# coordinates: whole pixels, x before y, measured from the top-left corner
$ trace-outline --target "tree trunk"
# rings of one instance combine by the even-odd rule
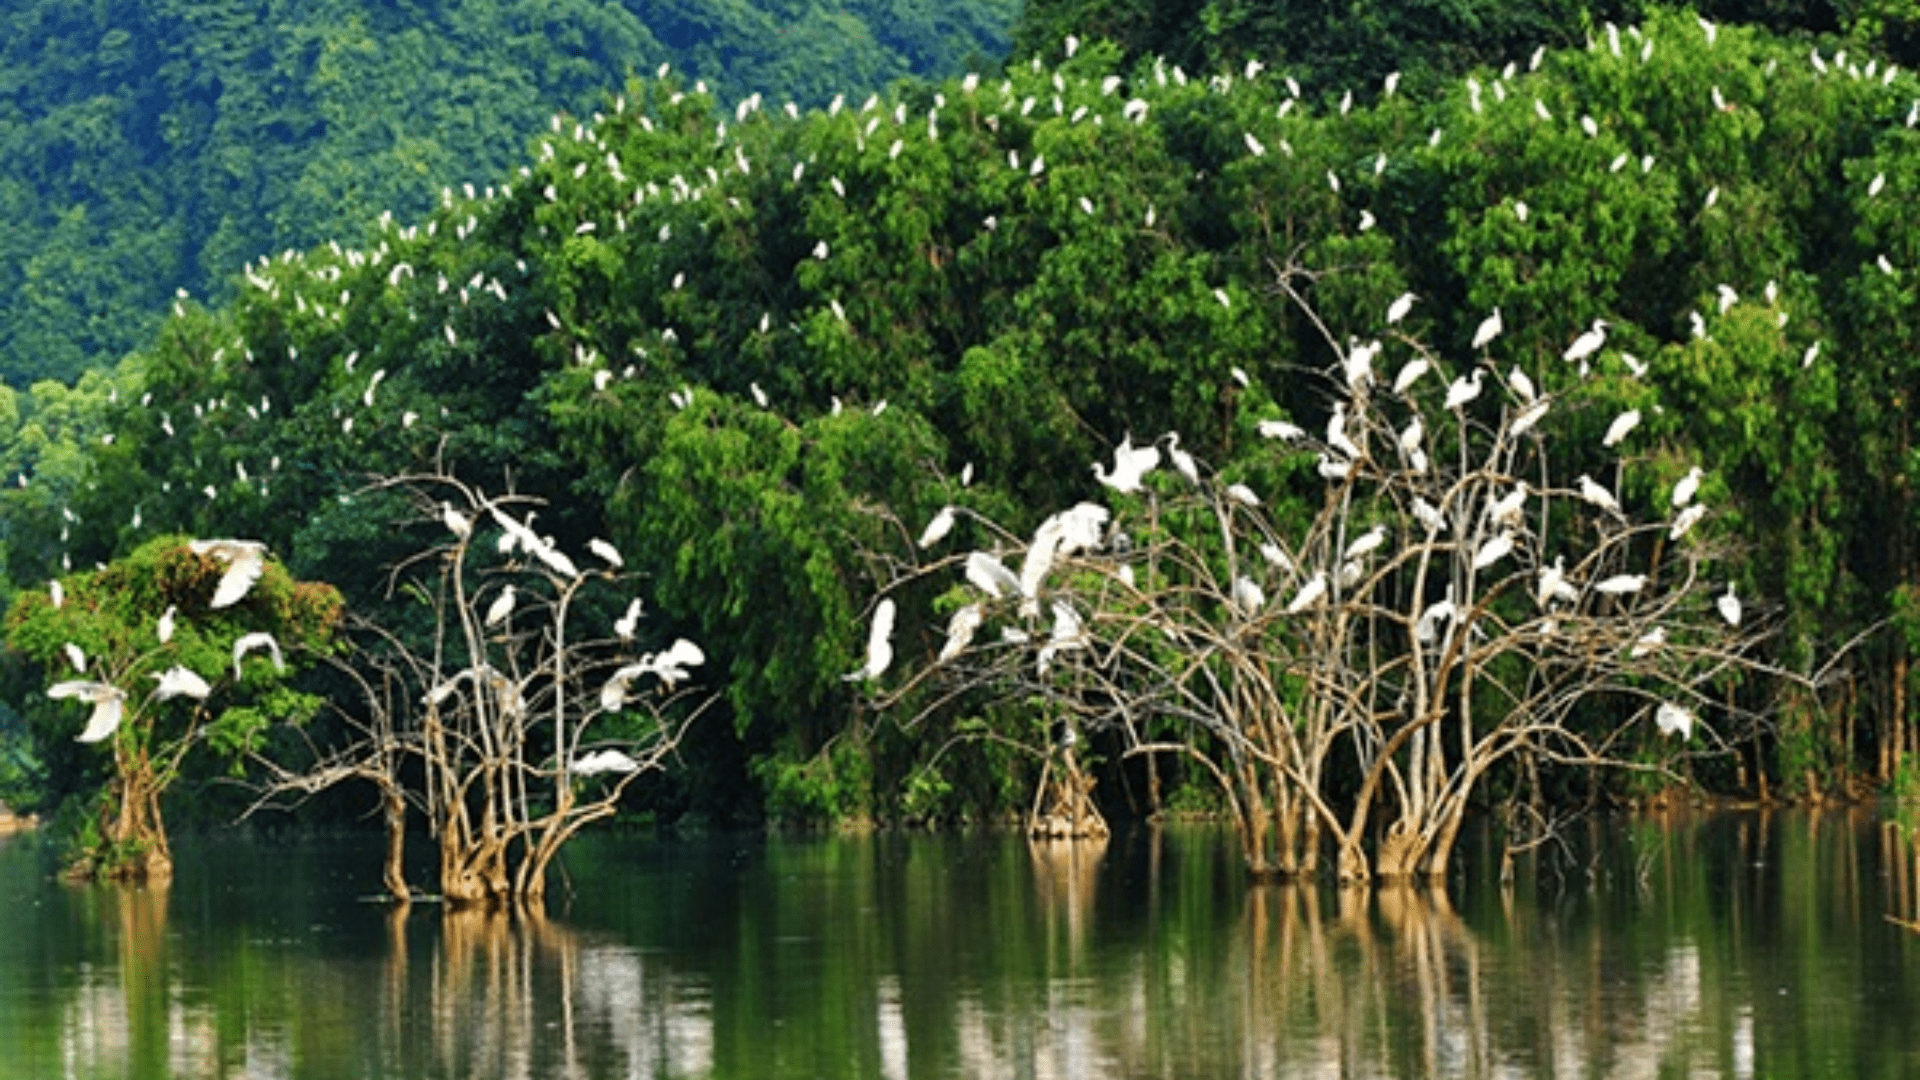
[[[403,862],[405,839],[405,800],[397,787],[382,787],[382,804],[386,830],[387,848],[383,876],[384,885],[391,896],[402,901],[410,899],[411,894],[405,880]]]

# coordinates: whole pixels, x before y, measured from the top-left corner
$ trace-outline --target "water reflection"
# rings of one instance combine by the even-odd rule
[[[1856,813],[1600,821],[1581,842],[1520,860],[1514,885],[1464,878],[1446,893],[1244,884],[1228,836],[1204,830],[1118,834],[1110,842],[1031,843],[1019,836],[593,840],[568,861],[576,898],[549,916],[367,904],[376,862],[351,846],[274,851],[248,844],[185,851],[171,889],[60,886],[0,847],[0,1077],[933,1077],[1703,1077],[1920,1075],[1920,938],[1888,920],[1920,915],[1920,851],[1909,832]]]

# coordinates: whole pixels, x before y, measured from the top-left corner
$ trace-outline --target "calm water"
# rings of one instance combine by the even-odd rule
[[[1920,913],[1920,856],[1868,814],[1788,814],[1601,821],[1521,871],[1516,889],[1463,879],[1438,903],[1429,895],[1244,886],[1222,833],[1202,829],[1121,835],[1103,849],[1036,849],[1014,836],[590,838],[569,854],[572,897],[540,920],[447,915],[423,904],[402,915],[359,899],[376,888],[374,844],[213,841],[178,845],[179,878],[163,891],[52,883],[34,840],[0,840],[0,1077],[1066,1077],[1920,1077],[1920,935],[1887,921]],[[1497,861],[1470,843],[1459,861],[1484,867]]]

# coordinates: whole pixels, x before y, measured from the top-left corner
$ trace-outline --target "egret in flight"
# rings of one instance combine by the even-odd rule
[[[242,662],[249,653],[261,649],[267,649],[277,672],[285,672],[285,665],[280,646],[276,639],[269,633],[262,631],[244,634],[234,642],[232,653],[235,681],[240,680],[242,673]]]
[[[177,666],[163,673],[153,673],[148,676],[158,681],[153,696],[163,701],[179,696],[188,696],[202,701],[211,694],[211,688],[202,677],[188,668]]]
[[[248,594],[263,572],[267,545],[258,541],[230,539],[191,540],[189,550],[197,556],[210,556],[217,560],[228,563],[228,567],[217,586],[208,607],[216,609],[232,606]]]
[[[1160,453],[1156,446],[1133,447],[1129,435],[1115,451],[1115,464],[1110,474],[1102,463],[1094,463],[1093,470],[1098,481],[1104,485],[1122,493],[1138,492],[1141,488],[1141,479],[1145,474],[1158,466],[1160,461]]]
[[[110,736],[120,724],[124,713],[125,692],[109,684],[90,681],[66,681],[54,685],[47,690],[48,697],[54,699],[79,698],[95,706],[84,730],[76,739],[81,742],[99,742]]]

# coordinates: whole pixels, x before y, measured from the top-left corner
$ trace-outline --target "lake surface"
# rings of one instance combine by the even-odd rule
[[[1226,834],[1211,828],[1125,831],[1102,848],[1032,846],[1016,835],[589,837],[568,853],[569,900],[555,896],[544,919],[456,915],[419,903],[402,913],[362,899],[377,889],[378,841],[207,839],[177,843],[178,878],[164,890],[69,886],[51,880],[36,838],[0,839],[0,1077],[488,1078],[613,1077],[1845,1077],[1920,1077],[1920,935],[1887,919],[1920,917],[1920,852],[1870,813],[1794,813],[1599,819],[1519,865],[1515,887],[1462,877],[1444,894],[1245,885]],[[1484,838],[1469,837],[1456,863],[1497,866]]]

